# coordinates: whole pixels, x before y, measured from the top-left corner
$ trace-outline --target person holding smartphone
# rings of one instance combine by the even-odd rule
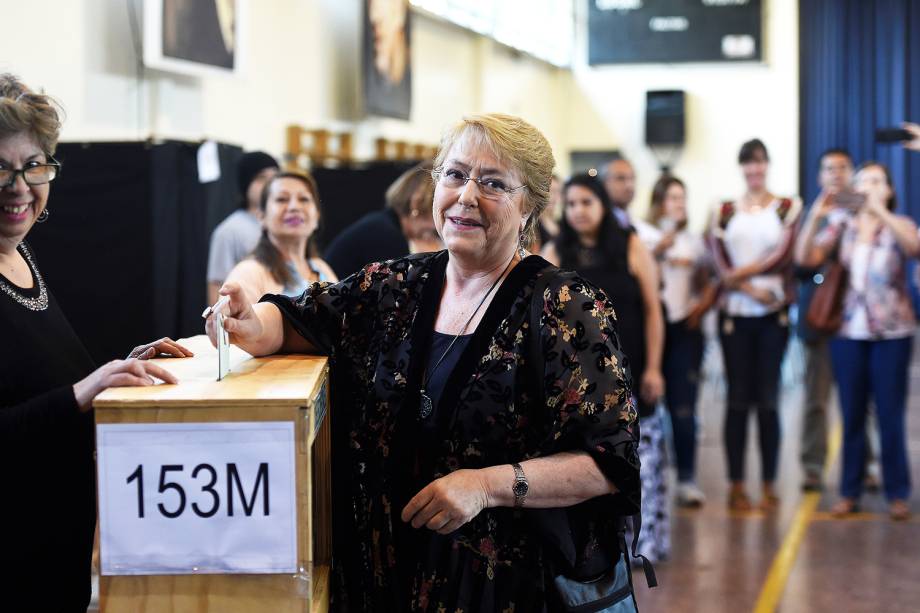
[[[906,449],[905,416],[909,365],[916,322],[907,288],[907,259],[920,256],[920,239],[916,225],[909,217],[895,214],[896,198],[889,170],[881,163],[869,161],[860,166],[855,176],[854,189],[824,198],[802,228],[797,256],[801,266],[819,267],[835,256],[848,269],[848,284],[844,298],[842,327],[831,344],[831,357],[844,425],[843,462],[839,501],[831,510],[836,516],[843,516],[857,511],[863,487],[863,469],[866,450],[866,421],[870,391],[875,404],[879,430],[884,489],[892,520],[909,519],[910,473]],[[827,224],[818,231],[819,223],[825,218]]]
[[[803,420],[800,457],[803,473],[802,489],[806,491],[818,491],[824,488],[822,475],[827,453],[827,408],[833,379],[831,371],[828,336],[813,329],[807,324],[805,315],[808,311],[813,295],[822,277],[823,268],[804,267],[800,264],[805,258],[803,251],[809,243],[799,239],[796,248],[796,272],[799,279],[797,335],[801,338],[805,354],[805,391],[803,401]],[[812,236],[816,230],[823,228],[827,220],[825,203],[848,187],[853,177],[853,164],[851,156],[846,150],[833,148],[824,151],[819,159],[818,184],[821,190],[805,217],[802,228],[802,236]]]
[[[915,151],[920,151],[920,125],[913,123],[907,122],[903,124],[903,129],[907,131],[911,138],[903,143],[903,146],[908,149]]]

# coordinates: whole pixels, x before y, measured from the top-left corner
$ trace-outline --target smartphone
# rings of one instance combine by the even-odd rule
[[[901,128],[880,128],[875,130],[875,143],[899,143],[905,141],[909,141],[913,139],[913,135],[905,129]]]
[[[849,188],[845,188],[839,192],[834,197],[834,203],[838,206],[855,211],[859,210],[866,203],[866,195],[856,192]]]

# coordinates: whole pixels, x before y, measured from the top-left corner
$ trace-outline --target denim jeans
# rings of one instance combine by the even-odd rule
[[[704,346],[704,339],[701,329],[689,329],[684,320],[667,324],[663,362],[663,373],[665,380],[665,398],[671,419],[678,477],[679,482],[693,481],[695,474],[695,461],[697,442],[697,427],[696,410],[700,371]]]
[[[885,495],[889,501],[909,499],[911,488],[910,472],[906,449],[905,408],[908,385],[908,374],[913,338],[906,338],[870,341],[839,338],[831,342],[831,355],[844,427],[843,444],[843,468],[840,487],[840,496],[856,499],[862,494],[864,460],[866,452],[866,420],[870,395],[874,401],[880,437],[880,451]]]

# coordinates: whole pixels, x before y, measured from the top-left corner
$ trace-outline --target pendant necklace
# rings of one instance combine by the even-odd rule
[[[435,366],[423,378],[423,385],[420,391],[420,397],[419,418],[424,419],[430,416],[433,410],[433,401],[426,391],[429,384],[434,373],[451,350],[459,338],[461,337],[488,297],[495,289],[498,284],[508,271],[514,259],[515,252],[503,271],[484,295],[476,308],[458,333],[452,340],[435,364]]]

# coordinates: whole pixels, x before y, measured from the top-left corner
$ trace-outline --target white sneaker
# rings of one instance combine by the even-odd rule
[[[677,485],[677,502],[678,506],[690,508],[698,508],[704,505],[705,500],[705,496],[695,483],[691,482],[682,482]]]

